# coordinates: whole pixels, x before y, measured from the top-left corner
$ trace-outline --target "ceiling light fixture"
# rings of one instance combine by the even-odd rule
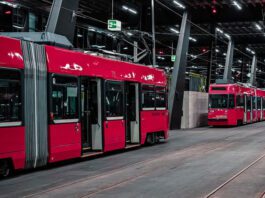
[[[178,34],[181,33],[177,30],[173,28],[170,28],[170,32],[171,31],[175,33]]]
[[[242,6],[236,1],[233,1],[233,5],[239,10],[242,10]]]
[[[221,28],[216,28],[216,31],[222,34],[224,33],[223,30],[219,29]]]
[[[172,2],[174,3],[179,7],[183,9],[186,9],[186,7],[181,3],[175,0]]]
[[[13,8],[17,8],[18,6],[19,5],[6,1],[0,1],[0,4],[3,4],[9,6]]]
[[[194,37],[189,37],[189,41],[190,40],[194,42],[197,42],[197,39],[193,38]]]
[[[262,27],[258,24],[256,23],[255,25],[258,30],[262,30]]]
[[[129,36],[133,36],[134,35],[130,32],[127,32],[128,37]]]
[[[224,36],[229,39],[231,39],[230,35],[226,33],[225,32]]]
[[[137,11],[124,5],[123,4],[122,9],[123,9],[133,14],[137,14]]]
[[[247,46],[246,51],[247,51],[254,55],[255,55],[255,52],[249,48]]]

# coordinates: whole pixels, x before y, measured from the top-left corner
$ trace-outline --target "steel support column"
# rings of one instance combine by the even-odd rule
[[[76,22],[76,13],[78,9],[79,4],[79,0],[54,0],[53,3],[50,13],[49,18],[47,23],[46,32],[54,33],[57,34],[62,35],[68,38],[70,42],[73,42],[74,35]]]
[[[183,114],[183,109],[182,111],[183,103],[183,98],[185,86],[185,76],[187,60],[187,57],[189,42],[190,31],[191,25],[189,21],[190,17],[188,13],[186,11],[183,15],[180,33],[178,43],[176,55],[176,60],[174,64],[174,68],[172,73],[172,77],[169,95],[169,101],[168,99],[170,118],[170,128],[173,129],[180,129],[181,127],[181,118]]]
[[[252,61],[251,71],[250,82],[251,85],[256,86],[256,71],[257,63],[257,59],[256,55],[254,55]]]
[[[216,52],[215,50],[216,42],[214,38],[212,36],[209,41],[209,49],[210,49],[208,53],[208,59],[210,60],[208,64],[207,71],[207,77],[205,90],[208,92],[210,84],[211,84],[212,72],[213,61],[213,57]],[[213,36],[215,32],[215,27],[217,26],[213,23],[211,23],[211,30],[210,32]]]
[[[152,34],[153,48],[152,55],[153,63],[152,61],[154,67],[156,64],[156,44],[155,29],[155,9],[154,0],[151,0],[152,14]]]
[[[231,82],[232,80],[232,67],[233,63],[234,47],[234,42],[231,38],[229,41],[227,52],[225,66],[224,72],[223,79],[225,82]]]

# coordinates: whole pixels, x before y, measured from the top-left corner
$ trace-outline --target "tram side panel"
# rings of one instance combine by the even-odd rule
[[[23,125],[22,104],[22,75],[24,67],[23,57],[20,43],[18,40],[4,37],[0,37],[0,41],[1,45],[0,50],[0,81],[5,82],[2,84],[0,84],[0,89],[6,94],[1,94],[0,98],[1,102],[0,121],[0,162],[7,160],[12,163],[15,169],[20,169],[24,168],[25,164],[25,130]],[[14,78],[13,74],[17,75],[19,77]],[[21,84],[16,86],[15,82]]]

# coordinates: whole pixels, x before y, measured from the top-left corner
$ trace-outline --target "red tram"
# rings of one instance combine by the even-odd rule
[[[45,45],[40,45],[7,37],[0,36],[0,169],[1,175],[7,175],[11,168],[15,169],[36,168],[47,164],[80,157],[87,157],[101,153],[142,145],[147,142],[154,143],[160,139],[168,139],[168,120],[166,78],[165,73],[157,69],[85,54],[83,53]]]
[[[246,85],[242,84],[211,84],[209,91],[209,99],[208,122],[208,126],[235,126],[243,124],[251,123],[259,121],[263,121],[265,118],[265,90],[258,89],[254,87],[250,87]]]

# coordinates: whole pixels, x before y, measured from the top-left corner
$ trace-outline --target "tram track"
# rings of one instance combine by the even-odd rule
[[[227,147],[232,145],[232,143],[221,143],[217,144],[216,142],[212,143],[205,143],[199,144],[193,147],[189,147],[185,149],[170,152],[159,157],[154,157],[154,158],[138,162],[111,170],[104,173],[86,177],[75,181],[66,183],[62,185],[56,186],[52,188],[35,193],[23,196],[25,198],[36,197],[58,190],[69,187],[76,184],[82,183],[88,181],[109,177],[116,174],[121,173],[127,169],[128,169],[143,165],[147,166],[147,165],[156,161],[161,161],[165,159],[166,158],[170,158],[175,155],[186,155],[189,153],[191,156],[197,154],[197,152],[201,150],[199,148],[209,147],[202,152],[203,154]],[[91,194],[96,194],[119,186],[133,181],[148,174],[149,173],[151,173],[151,171],[147,171],[140,175],[134,176],[117,183],[105,187],[81,196],[80,198],[83,197],[91,196]]]
[[[44,190],[34,193],[23,196],[26,197],[40,197],[46,194],[52,194],[53,192],[58,190],[62,192],[64,191],[64,188],[68,188],[73,185],[88,181],[97,179],[106,178],[115,174],[121,173],[127,169],[132,168],[143,165],[147,166],[148,164],[156,161],[157,160],[161,160],[162,158],[169,157],[173,155],[178,155],[186,153],[189,153],[193,155],[197,155],[198,154],[196,150],[200,147],[208,146],[208,148],[203,151],[204,154],[213,151],[224,148],[233,144],[237,143],[237,140],[244,139],[249,136],[240,137],[233,140],[228,139],[232,137],[236,137],[241,132],[234,134],[225,136],[220,139],[209,139],[205,142],[194,145],[190,145],[184,149],[179,149],[165,153],[161,156],[155,156],[150,159],[145,160],[136,162],[128,165],[120,166],[116,168],[106,172],[83,178],[70,182],[60,185]],[[121,181],[115,182],[113,184],[107,185],[97,189],[81,195],[80,198],[93,196],[93,195],[124,185],[134,181],[149,174],[150,170],[139,175],[129,177]],[[257,131],[253,134],[248,135],[258,135],[264,131]],[[210,147],[209,144],[213,144]],[[265,153],[264,155],[263,157],[265,157]]]
[[[235,174],[223,183],[209,193],[205,196],[202,198],[210,198],[214,196],[215,194],[221,190],[230,183],[240,176],[248,170],[257,164],[262,160],[265,159],[265,153],[264,153],[255,160],[253,161],[248,165]],[[261,196],[260,198],[265,198],[265,191]]]

